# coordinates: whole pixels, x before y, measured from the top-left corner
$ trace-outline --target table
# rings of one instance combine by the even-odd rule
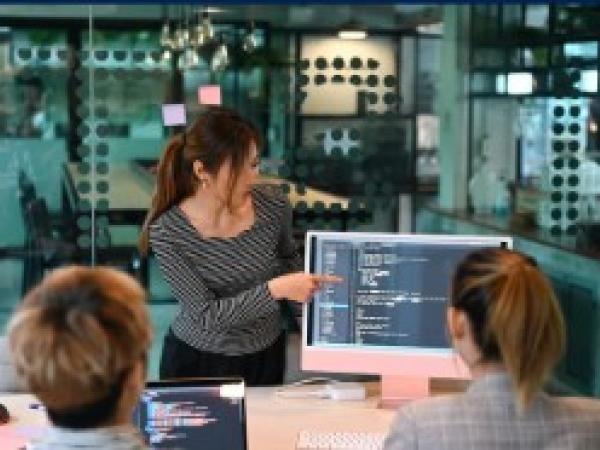
[[[344,432],[374,432],[383,433],[387,432],[395,414],[394,410],[379,409],[377,405],[379,401],[376,389],[367,389],[370,394],[365,401],[335,401],[327,399],[299,399],[281,398],[276,396],[273,388],[249,388],[247,396],[247,417],[249,450],[294,450],[298,432],[302,430],[333,432],[337,431]]]
[[[155,174],[134,160],[126,162],[112,163],[108,166],[108,174],[96,176],[96,182],[103,180],[108,182],[109,188],[107,194],[96,194],[96,199],[102,198],[108,200],[108,216],[111,224],[134,224],[141,225],[150,206],[154,187]],[[296,183],[275,177],[262,177],[258,180],[258,184],[287,184],[290,189],[288,198],[293,207],[300,206],[311,208],[320,203],[324,208],[337,203],[341,209],[348,209],[350,199],[307,187],[302,194],[298,194],[298,187]],[[79,172],[77,163],[69,163],[64,165],[64,200],[75,206],[80,199],[91,199],[92,193],[81,194],[76,187],[82,182],[90,182],[90,177]]]
[[[370,394],[365,401],[337,401],[322,399],[298,399],[282,398],[276,394],[276,387],[252,387],[247,389],[247,433],[249,450],[294,450],[299,430],[322,431],[339,431],[348,432],[353,431],[386,433],[394,416],[394,411],[377,408],[378,397],[376,383],[367,383],[367,390]],[[28,394],[0,394],[0,401],[7,406],[13,418],[9,424],[0,426],[0,439],[2,450],[11,450],[21,448],[28,439],[28,436],[40,436],[48,425],[44,411],[37,409],[31,409],[30,405],[36,403],[36,398]]]

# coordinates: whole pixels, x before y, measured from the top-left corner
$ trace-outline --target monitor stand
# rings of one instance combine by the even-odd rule
[[[411,401],[423,398],[428,397],[430,393],[430,379],[425,377],[408,377],[392,375],[381,375],[381,399],[379,405],[380,408],[389,409],[396,409],[400,406]]]

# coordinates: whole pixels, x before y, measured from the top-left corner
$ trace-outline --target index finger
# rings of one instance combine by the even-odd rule
[[[333,275],[313,275],[313,279],[318,282],[321,283],[339,283],[343,282],[343,278]]]

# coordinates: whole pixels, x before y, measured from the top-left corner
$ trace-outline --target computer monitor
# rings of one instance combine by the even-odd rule
[[[469,371],[452,348],[446,330],[446,314],[451,278],[456,266],[469,253],[480,248],[495,247],[512,248],[512,237],[385,234],[349,232],[318,232],[308,231],[306,238],[305,270],[310,273],[336,275],[344,278],[341,284],[329,284],[316,294],[311,302],[304,305],[301,368],[308,371],[367,374],[377,374],[382,376],[382,406],[395,406],[401,402],[429,395],[430,378],[469,379]]]
[[[149,445],[153,449],[180,449],[247,450],[244,381],[240,378],[191,378],[148,382],[134,413],[134,422],[138,427]]]

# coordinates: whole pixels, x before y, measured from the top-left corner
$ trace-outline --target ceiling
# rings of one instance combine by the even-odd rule
[[[267,22],[271,27],[290,28],[334,28],[352,20],[367,28],[385,30],[398,30],[441,22],[442,9],[440,5],[389,4],[385,5],[235,5],[225,4],[216,6],[210,10],[219,10],[211,13],[215,21],[248,21]],[[167,12],[172,17],[179,17],[183,8],[196,11],[208,5],[187,5],[181,6],[172,4],[164,5],[151,4],[145,5],[31,5],[0,5],[0,17],[43,18],[88,18],[90,13],[97,18],[140,19],[150,19],[163,18]]]

